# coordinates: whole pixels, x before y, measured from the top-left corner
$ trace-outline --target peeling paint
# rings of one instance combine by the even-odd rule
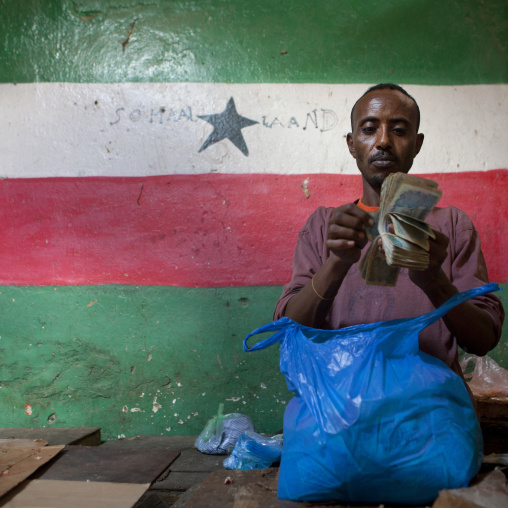
[[[157,397],[155,397],[153,403],[152,411],[155,413],[157,413],[159,409],[163,408],[162,407],[162,405],[157,402]]]
[[[26,403],[24,406],[25,410],[24,411],[29,417],[32,413],[32,405],[30,403]]]
[[[306,199],[308,199],[310,196],[310,191],[309,193],[308,186],[309,180],[307,177],[303,182],[302,186],[301,187],[304,193]]]
[[[93,300],[95,301],[91,301],[91,302],[87,304],[87,307],[91,307],[92,306],[96,303],[97,303],[97,299]]]
[[[241,356],[233,361],[233,352],[241,350],[236,337],[228,336],[229,330],[210,331],[206,336],[213,338],[189,347],[184,337],[179,343],[174,337],[173,345],[186,353],[178,364],[172,363],[172,351],[166,351],[168,329],[176,337],[170,317],[164,323],[165,331],[161,337],[154,337],[153,327],[142,331],[144,320],[128,322],[147,304],[161,314],[175,303],[195,301],[194,290],[182,290],[166,299],[166,288],[148,288],[149,293],[141,293],[145,288],[117,286],[113,291],[108,287],[80,288],[74,296],[74,288],[66,287],[47,293],[38,301],[39,291],[20,297],[25,288],[1,288],[0,304],[9,307],[13,296],[27,314],[27,309],[37,308],[37,313],[19,321],[20,332],[32,343],[23,366],[33,383],[15,398],[9,393],[11,380],[0,379],[2,397],[12,397],[6,405],[7,415],[4,420],[7,426],[40,425],[65,427],[102,422],[104,439],[116,439],[119,434],[168,434],[167,427],[171,426],[173,433],[199,434],[208,418],[217,412],[218,401],[234,397],[240,399],[230,405],[230,413],[243,399],[252,405],[253,393],[259,393],[261,380],[269,387],[262,393],[269,398],[268,404],[275,408],[275,400],[267,392],[275,389],[278,383],[272,380],[271,370],[280,376],[276,361],[271,365],[253,354],[248,361],[249,372],[245,371],[246,365],[238,366]],[[111,320],[111,312],[120,301],[124,306],[114,315],[130,325],[118,330],[114,341],[105,345],[104,338],[89,327],[90,311],[85,305],[96,298],[102,302],[92,311],[103,329]],[[207,307],[225,323],[231,309],[221,316],[225,301],[236,302],[245,289],[228,288],[225,295],[206,295]],[[262,433],[280,429],[280,418],[259,416],[259,409],[253,407],[251,416]],[[15,370],[16,347],[14,342],[6,355],[8,374]],[[253,329],[257,314],[243,315],[245,329]],[[219,353],[226,360],[221,371],[213,361]],[[13,333],[9,330],[2,330],[1,347]],[[24,402],[30,402],[33,412],[30,416],[24,413]],[[153,345],[151,365],[145,365],[151,346],[150,341]],[[47,417],[57,411],[58,420],[51,424]],[[69,322],[81,325],[69,335]],[[211,368],[207,377],[204,359],[207,355]],[[155,397],[162,408],[154,413],[153,402]],[[192,350],[192,346],[203,353],[200,361]],[[178,391],[165,389],[164,385],[171,382]],[[220,337],[226,337],[223,347],[216,347]],[[244,398],[232,395],[235,391],[247,394]],[[240,382],[235,382],[235,374],[241,371]],[[274,300],[270,298],[252,298],[252,301]],[[260,313],[268,314],[264,304]],[[182,427],[174,427],[180,418]],[[196,397],[201,397],[200,403],[196,404]],[[190,291],[187,301],[183,297]],[[47,319],[54,314],[54,321]],[[287,394],[280,397],[287,400]]]
[[[231,401],[236,402],[242,399],[239,397],[234,397],[232,398],[226,399],[226,401]]]
[[[262,382],[260,385],[260,386],[262,389],[266,389],[268,387],[265,385],[266,384]]]
[[[150,362],[152,360],[152,356],[153,355],[149,354],[147,360],[147,362]]]

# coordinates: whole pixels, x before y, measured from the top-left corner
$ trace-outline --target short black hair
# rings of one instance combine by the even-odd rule
[[[416,128],[418,133],[420,121],[420,111],[417,103],[415,99],[403,88],[399,85],[392,83],[379,83],[381,84],[374,85],[367,89],[365,93],[356,101],[351,111],[351,129],[354,130],[353,123],[353,116],[356,105],[364,96],[371,92],[378,90],[393,90],[398,91],[410,98],[415,104],[417,109],[417,123]]]

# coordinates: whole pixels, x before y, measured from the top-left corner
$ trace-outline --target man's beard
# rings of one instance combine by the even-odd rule
[[[376,190],[381,191],[382,185],[384,181],[389,174],[390,173],[385,173],[378,175],[374,175],[369,179],[369,183],[372,188]]]

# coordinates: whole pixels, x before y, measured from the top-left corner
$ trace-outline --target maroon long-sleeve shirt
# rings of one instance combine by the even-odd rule
[[[413,317],[432,311],[434,307],[421,289],[411,282],[406,269],[401,269],[396,287],[373,286],[367,285],[361,276],[358,262],[350,268],[326,317],[324,329],[337,329],[359,324]],[[450,238],[447,257],[441,267],[460,292],[488,283],[488,274],[477,231],[468,216],[457,207],[434,208],[425,219],[432,227]],[[283,292],[276,305],[274,319],[282,317],[289,299],[311,280],[313,275],[330,255],[326,245],[328,223],[334,208],[319,207],[309,218],[300,232],[293,258],[293,274],[290,282],[284,286]],[[440,359],[461,376],[456,338],[449,331],[443,321],[439,320],[421,332],[419,338],[420,350]],[[485,311],[491,316],[498,343],[504,318],[504,311],[501,301],[492,293],[469,300]],[[362,253],[362,258],[368,247],[368,243]]]

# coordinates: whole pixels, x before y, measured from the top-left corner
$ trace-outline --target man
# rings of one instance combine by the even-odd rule
[[[361,200],[334,208],[319,207],[301,230],[293,259],[293,274],[276,306],[274,319],[286,316],[304,325],[319,328],[336,329],[357,324],[412,317],[429,312],[457,293],[489,282],[477,231],[465,213],[454,207],[436,208],[425,218],[437,235],[435,240],[430,239],[430,266],[424,271],[401,269],[396,287],[367,286],[360,273],[359,261],[367,248],[366,227],[374,224],[369,212],[379,208],[382,182],[391,173],[409,171],[423,144],[424,134],[418,133],[420,112],[415,100],[403,88],[393,84],[381,84],[370,88],[356,103],[351,114],[352,132],[347,135],[347,145],[362,175],[363,193]],[[458,346],[470,353],[484,355],[499,342],[504,315],[502,304],[496,296],[490,294],[475,298],[453,309],[441,320],[425,329],[419,336],[420,349],[440,359],[461,376],[462,372],[458,363]]]

